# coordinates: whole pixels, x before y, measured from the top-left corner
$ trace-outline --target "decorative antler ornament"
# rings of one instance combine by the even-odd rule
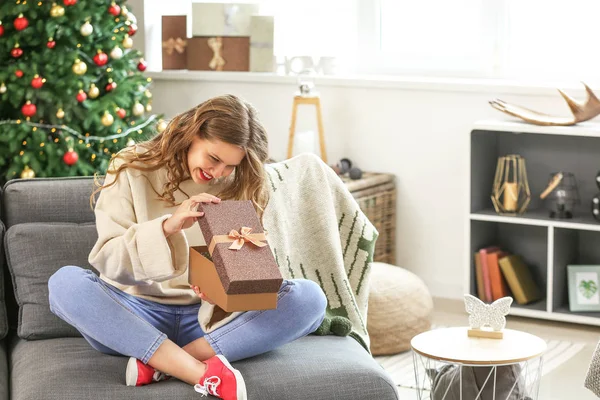
[[[515,117],[521,118],[527,122],[539,125],[552,126],[566,126],[589,120],[600,115],[600,101],[586,84],[582,82],[585,88],[588,97],[584,103],[579,102],[570,97],[563,91],[559,89],[558,90],[567,103],[573,115],[572,117],[567,117],[553,116],[528,109],[520,106],[507,103],[499,99],[494,100],[489,102],[491,106],[498,110]]]

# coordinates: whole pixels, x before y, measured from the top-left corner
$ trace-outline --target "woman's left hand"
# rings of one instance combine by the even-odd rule
[[[216,304],[203,293],[201,292],[199,287],[198,286],[190,285],[190,286],[194,291],[201,299],[203,301],[205,301],[212,305]]]

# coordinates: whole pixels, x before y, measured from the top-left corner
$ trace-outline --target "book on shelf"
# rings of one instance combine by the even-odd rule
[[[493,299],[492,295],[491,282],[489,274],[489,270],[487,260],[487,256],[488,252],[499,251],[499,248],[494,246],[483,248],[479,250],[483,281],[484,287],[484,292],[485,298],[480,299],[485,302],[491,302]]]
[[[479,252],[474,252],[475,268],[475,272],[477,287],[477,294],[478,298],[484,301],[485,297],[485,291],[481,259]]]
[[[489,273],[490,284],[492,292],[492,301],[498,300],[503,297],[510,296],[510,292],[505,278],[500,269],[499,260],[507,256],[507,253],[500,250],[496,251],[490,252],[487,253],[487,262]]]
[[[500,267],[513,293],[516,302],[521,305],[527,304],[542,299],[542,293],[539,287],[533,278],[530,269],[519,255],[509,255],[499,260]]]

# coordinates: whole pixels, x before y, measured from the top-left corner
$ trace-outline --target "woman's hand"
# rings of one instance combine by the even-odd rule
[[[217,197],[206,193],[202,193],[189,198],[182,202],[173,215],[163,222],[163,230],[166,237],[188,228],[192,226],[196,222],[199,217],[203,216],[202,212],[197,211],[197,205],[200,203],[219,203],[221,200]]]
[[[205,294],[201,292],[199,287],[198,286],[190,285],[190,286],[194,291],[201,299],[203,301],[205,301],[209,303],[210,304],[214,305],[214,302],[208,298]]]

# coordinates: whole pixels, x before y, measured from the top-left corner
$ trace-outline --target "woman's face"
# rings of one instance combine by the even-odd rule
[[[213,178],[228,177],[241,162],[245,156],[244,150],[237,146],[217,140],[208,140],[195,137],[190,147],[187,155],[187,159],[190,175],[195,183],[201,184],[210,182]]]

